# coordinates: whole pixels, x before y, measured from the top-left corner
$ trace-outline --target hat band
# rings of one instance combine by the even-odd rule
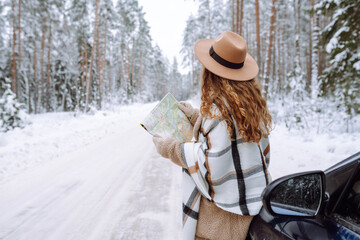
[[[214,51],[213,47],[212,45],[209,51],[210,56],[217,62],[222,65],[228,68],[235,69],[239,69],[243,67],[244,63],[245,62],[239,63],[233,63],[228,61],[224,59],[220,56]]]

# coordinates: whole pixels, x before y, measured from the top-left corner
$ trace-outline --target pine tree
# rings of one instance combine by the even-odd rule
[[[0,131],[6,132],[15,128],[23,128],[25,125],[24,119],[26,118],[25,113],[23,109],[23,105],[18,102],[16,98],[16,95],[12,92],[9,79],[7,79],[2,83],[2,88],[4,92],[1,97],[0,100]]]
[[[329,66],[325,69],[321,79],[321,88],[323,96],[331,96],[335,97],[338,103],[338,107],[345,107],[347,113],[353,116],[360,113],[360,54],[360,23],[359,25],[360,5],[358,0],[325,0],[318,8],[324,13],[331,10],[333,14],[332,20],[324,30],[323,33],[325,49],[329,56]]]
[[[182,44],[182,48],[180,52],[181,53],[183,57],[182,64],[185,66],[190,66],[191,82],[192,87],[195,87],[198,83],[198,74],[199,64],[194,54],[193,47],[194,43],[199,39],[200,28],[196,17],[192,15],[190,15],[186,23],[186,27],[184,31]]]
[[[167,60],[164,57],[160,48],[156,45],[153,50],[152,56],[154,60],[151,65],[149,69],[152,75],[152,79],[150,87],[154,93],[154,98],[158,100],[162,98],[166,93],[170,91],[169,84],[171,80],[169,77],[169,73],[168,68],[169,64]]]

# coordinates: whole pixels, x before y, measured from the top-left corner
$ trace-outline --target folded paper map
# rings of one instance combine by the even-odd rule
[[[182,142],[191,141],[193,134],[193,128],[190,122],[186,116],[178,107],[178,103],[172,94],[168,93],[160,102],[140,124],[143,128],[153,135],[157,134],[163,137],[172,137]]]

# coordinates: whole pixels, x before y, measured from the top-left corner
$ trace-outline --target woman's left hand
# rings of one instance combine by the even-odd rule
[[[178,105],[179,109],[184,112],[184,113],[188,118],[189,119],[192,126],[194,126],[194,125],[196,121],[200,115],[199,110],[192,107],[191,104],[190,104],[186,102],[180,102]]]

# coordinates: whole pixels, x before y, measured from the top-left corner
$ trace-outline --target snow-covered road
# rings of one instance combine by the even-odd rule
[[[0,135],[0,240],[6,240],[73,240],[141,239],[154,239],[158,240],[179,239],[181,228],[181,169],[157,154],[149,134],[140,127],[139,123],[156,104],[152,103],[123,106],[107,111],[101,111],[91,115],[81,114],[74,117],[74,113],[53,113],[31,116],[32,124],[23,129],[19,129]],[[274,179],[287,174],[309,170],[324,170],[339,161],[359,151],[358,145],[360,137],[360,133],[342,134],[327,134],[317,135],[310,132],[288,132],[284,126],[277,126],[270,136],[271,146],[271,156],[270,171]]]
[[[168,218],[178,211],[180,215],[180,202],[173,201],[174,197],[180,199],[179,195],[181,170],[169,162],[159,157],[153,147],[150,135],[139,126],[139,122],[148,111],[137,111],[133,119],[138,117],[138,121],[120,121],[113,126],[114,131],[89,144],[55,158],[30,167],[26,170],[0,183],[0,239],[77,239],[175,239],[181,227],[180,218]]]

